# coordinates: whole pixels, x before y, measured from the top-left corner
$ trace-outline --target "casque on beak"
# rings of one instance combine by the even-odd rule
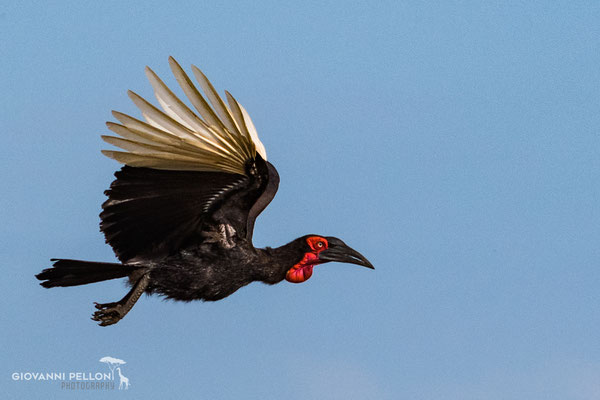
[[[318,253],[319,260],[323,262],[329,262],[333,261],[345,263],[350,263],[366,267],[372,269],[374,269],[373,265],[361,254],[348,246],[342,240],[332,237],[327,237],[329,248]]]

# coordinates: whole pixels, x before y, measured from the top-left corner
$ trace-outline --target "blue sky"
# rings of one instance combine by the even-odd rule
[[[133,398],[292,399],[595,399],[600,398],[600,250],[600,24],[600,5],[596,2],[301,2],[227,2],[129,3],[108,1],[100,3],[58,2],[43,7],[37,2],[15,2],[0,9],[1,54],[2,195],[0,201],[3,311],[1,388],[11,398],[108,398],[116,395]],[[319,266],[306,284],[250,285],[219,303],[176,303],[145,296],[117,326],[102,329],[89,320],[93,303],[119,300],[127,289],[119,280],[75,288],[41,289],[33,277],[55,257],[108,261],[116,259],[98,230],[100,203],[118,165],[100,154],[111,109],[139,115],[125,94],[127,88],[152,98],[143,70],[147,64],[172,86],[167,60],[172,54],[187,70],[192,62],[201,68],[221,93],[229,89],[250,113],[282,181],[276,198],[257,221],[254,238],[256,246],[278,246],[308,232],[338,236],[372,260],[376,271],[338,263]],[[127,392],[66,392],[55,382],[12,381],[12,372],[106,371],[100,357],[121,357],[132,386]]]

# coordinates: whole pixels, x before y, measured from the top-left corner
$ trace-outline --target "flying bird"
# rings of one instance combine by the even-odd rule
[[[227,104],[223,101],[205,75],[194,65],[192,71],[204,96],[177,62],[170,56],[169,63],[176,80],[195,111],[179,99],[149,67],[145,70],[162,111],[132,91],[127,94],[140,110],[144,121],[113,110],[113,116],[119,123],[107,121],[107,127],[118,136],[102,136],[104,141],[122,150],[102,150],[103,154],[125,165],[115,173],[115,179],[105,193],[108,198],[102,205],[100,229],[121,263],[94,262],[68,259],[51,259],[53,265],[36,275],[44,288],[74,286],[127,277],[132,289],[119,301],[95,305],[96,310],[91,318],[103,326],[115,324],[125,316],[144,292],[182,301],[200,300],[213,301],[222,299],[254,281],[273,284],[286,280],[293,283],[302,283],[310,278],[316,265],[334,261],[355,264],[373,269],[372,264],[362,255],[338,238],[314,234],[305,235],[277,248],[254,248],[252,241],[254,224],[257,217],[272,200],[278,188],[279,176],[274,166],[267,161],[266,151],[248,114],[229,92],[225,92]]]

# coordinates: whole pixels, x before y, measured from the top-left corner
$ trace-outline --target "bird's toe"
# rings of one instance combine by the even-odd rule
[[[109,303],[103,304],[95,303],[95,307],[99,310],[94,312],[91,319],[95,321],[100,322],[99,326],[106,326],[114,324],[118,322],[122,318],[121,305],[117,303]]]

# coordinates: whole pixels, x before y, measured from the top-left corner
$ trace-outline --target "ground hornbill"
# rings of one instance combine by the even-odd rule
[[[182,301],[199,300],[213,301],[223,299],[254,280],[273,285],[285,279],[294,283],[304,282],[312,276],[314,265],[335,261],[374,268],[366,258],[337,238],[317,235],[306,235],[278,248],[257,249],[251,244],[255,219],[271,201],[277,191],[279,180],[278,172],[267,160],[266,153],[248,113],[227,91],[227,106],[202,72],[193,65],[192,69],[208,103],[177,62],[170,57],[170,67],[183,91],[199,115],[195,113],[177,97],[149,67],[146,71],[162,111],[130,90],[129,96],[141,111],[146,122],[118,112],[112,114],[120,123],[107,122],[108,128],[121,137],[103,136],[103,140],[125,151],[102,151],[105,155],[123,164],[106,194],[108,198],[102,206],[100,229],[121,263],[92,262],[66,259],[52,259],[53,265],[36,276],[44,287],[75,286],[127,276],[132,287],[123,299],[115,303],[97,304],[92,318],[102,326],[114,324],[124,317],[144,292]]]

